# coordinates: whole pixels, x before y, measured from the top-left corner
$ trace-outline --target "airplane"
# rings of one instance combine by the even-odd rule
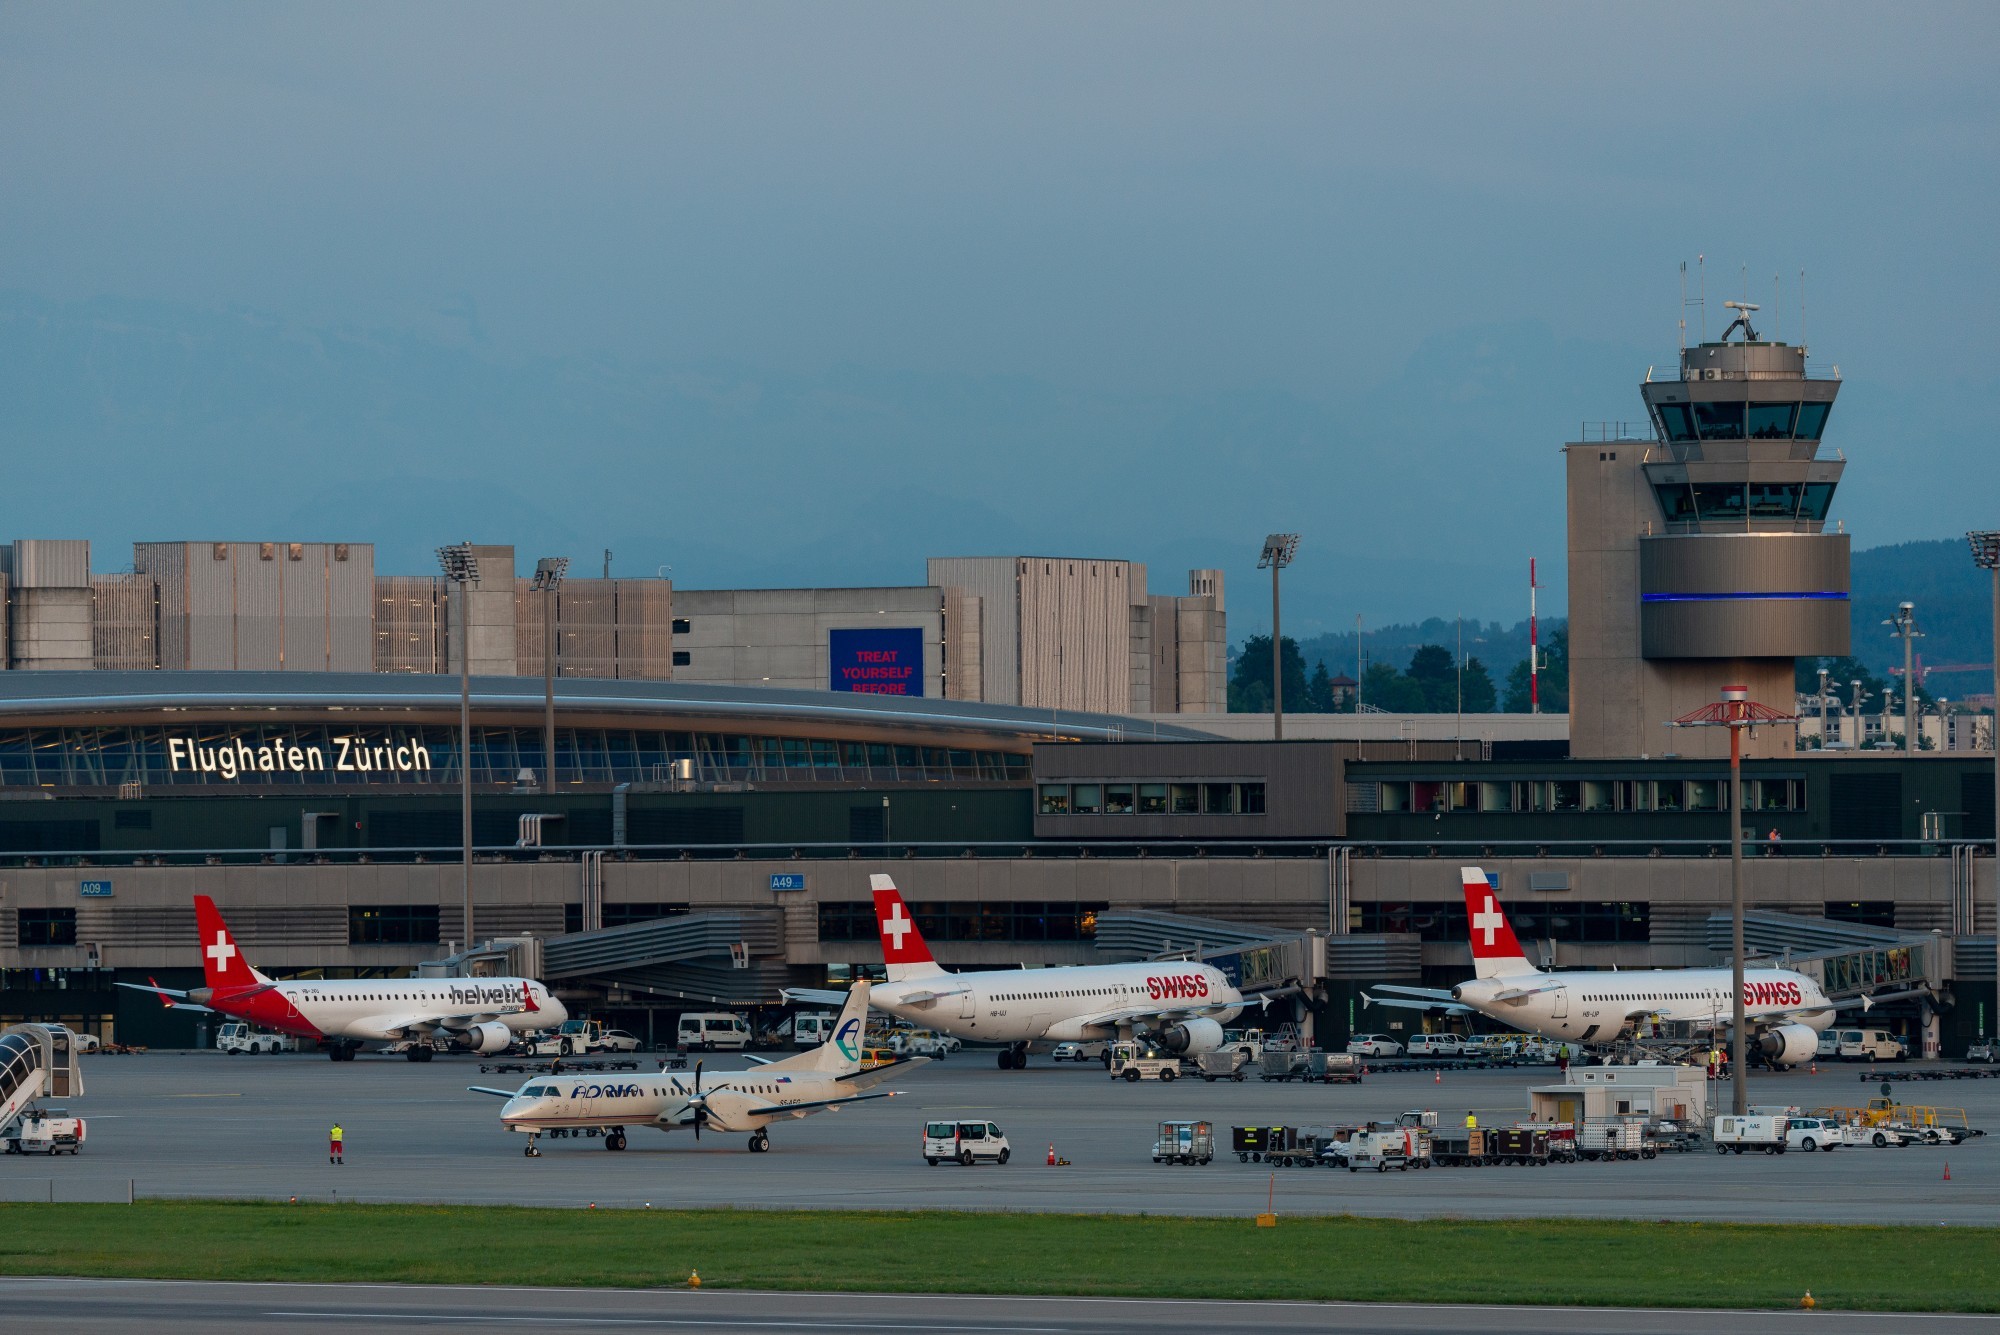
[[[549,1130],[604,1129],[607,1150],[626,1149],[626,1127],[650,1126],[663,1131],[692,1127],[697,1142],[703,1130],[750,1134],[749,1151],[761,1153],[769,1150],[768,1127],[774,1122],[842,1108],[852,1103],[895,1096],[899,1091],[872,1091],[893,1073],[927,1063],[929,1058],[907,1058],[863,1070],[861,1060],[871,985],[863,980],[844,995],[844,1007],[829,1039],[814,1049],[748,1069],[706,1077],[699,1061],[692,1073],[609,1077],[583,1074],[535,1076],[517,1090],[471,1086],[468,1091],[506,1098],[500,1120],[510,1130],[527,1134],[526,1157],[539,1157],[538,1136]]]
[[[1088,1041],[1147,1035],[1176,1055],[1214,1051],[1224,1043],[1222,1024],[1241,1014],[1244,998],[1219,969],[1203,963],[1133,963],[951,973],[935,961],[890,875],[870,876],[888,981],[875,986],[870,1002],[875,1008],[961,1038],[1007,1043],[997,1061],[1001,1069],[1025,1069],[1030,1045],[1042,1041]],[[838,1000],[840,993],[787,988],[789,999],[822,1002]]]
[[[1581,1043],[1612,1043],[1637,1022],[1654,1018],[1726,1029],[1732,1020],[1731,968],[1640,969],[1545,972],[1530,965],[1495,894],[1497,884],[1478,866],[1461,867],[1461,879],[1467,905],[1475,978],[1446,990],[1379,984],[1371,991],[1398,993],[1415,1001],[1364,995],[1366,1005],[1479,1013],[1520,1030]],[[1792,1066],[1815,1055],[1820,1032],[1829,1027],[1837,1010],[1869,1001],[1831,1003],[1817,982],[1802,973],[1780,968],[1745,968],[1745,1017],[1757,1047],[1777,1066]]]
[[[414,1041],[404,1052],[410,1061],[429,1061],[435,1053],[430,1039],[441,1035],[466,1051],[489,1055],[506,1049],[520,1033],[559,1027],[568,1017],[566,1009],[541,982],[520,978],[430,978],[275,981],[247,964],[210,896],[197,895],[194,900],[206,986],[188,991],[124,982],[117,985],[156,994],[168,1008],[220,1013],[322,1044],[333,1061],[350,1061],[365,1040]]]

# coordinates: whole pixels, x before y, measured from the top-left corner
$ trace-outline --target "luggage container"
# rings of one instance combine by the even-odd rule
[[[1219,1079],[1227,1079],[1240,1082],[1246,1079],[1244,1068],[1247,1063],[1247,1056],[1239,1046],[1199,1054],[1194,1061],[1203,1079],[1211,1083]]]
[[[1520,1126],[1495,1129],[1488,1138],[1488,1156],[1491,1162],[1521,1166],[1544,1166],[1550,1161],[1550,1142],[1548,1133],[1543,1130]]]
[[[1655,1157],[1646,1145],[1643,1122],[1631,1119],[1590,1120],[1577,1129],[1577,1147],[1583,1158],[1590,1160],[1624,1160]]]
[[[1267,1049],[1261,1056],[1260,1080],[1269,1081],[1290,1081],[1306,1075],[1310,1072],[1310,1054],[1290,1049],[1273,1050]]]
[[[1431,1140],[1433,1161],[1444,1166],[1482,1166],[1488,1163],[1490,1132],[1483,1128],[1443,1127],[1432,1133]]]
[[[1309,1078],[1325,1083],[1361,1083],[1363,1077],[1361,1060],[1355,1056],[1344,1052],[1310,1052]]]
[[[1786,1135],[1788,1120],[1784,1115],[1720,1115],[1715,1118],[1712,1137],[1718,1154],[1741,1154],[1748,1148],[1774,1154],[1783,1154],[1786,1149]]]
[[[1212,1124],[1206,1121],[1163,1121],[1158,1124],[1158,1133],[1153,1150],[1153,1163],[1190,1166],[1207,1165],[1213,1161],[1214,1147]]]
[[[1288,1126],[1232,1126],[1231,1131],[1231,1149],[1242,1162],[1261,1162],[1267,1153],[1289,1149],[1294,1145],[1295,1130]]]

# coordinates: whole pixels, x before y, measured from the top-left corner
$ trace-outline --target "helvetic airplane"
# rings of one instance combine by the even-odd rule
[[[1215,1050],[1223,1043],[1222,1024],[1242,1013],[1243,997],[1218,968],[1202,963],[1156,962],[951,973],[936,963],[890,876],[877,874],[870,878],[888,979],[873,989],[871,1004],[876,1008],[962,1038],[1008,1043],[998,1056],[1001,1069],[1024,1069],[1031,1042],[1100,1040],[1141,1034],[1156,1038],[1169,1052],[1189,1054]],[[833,1000],[838,994],[791,988],[786,995],[805,1001]]]
[[[525,1155],[538,1156],[537,1136],[549,1129],[603,1128],[606,1149],[624,1150],[626,1127],[649,1126],[664,1131],[690,1126],[698,1140],[702,1130],[750,1134],[749,1150],[760,1153],[769,1149],[768,1127],[775,1121],[800,1118],[861,1101],[893,1097],[897,1091],[867,1092],[896,1072],[927,1063],[928,1058],[908,1058],[863,1071],[861,1063],[870,985],[864,980],[849,990],[831,1038],[815,1049],[747,1070],[722,1073],[705,1078],[700,1062],[692,1075],[613,1076],[557,1074],[533,1077],[517,1091],[468,1086],[471,1091],[507,1098],[500,1117],[504,1126],[529,1135]]]
[[[428,1061],[435,1054],[429,1040],[440,1034],[467,1051],[485,1054],[503,1051],[519,1033],[559,1027],[568,1017],[566,1009],[539,981],[517,978],[437,978],[274,981],[247,964],[210,896],[196,895],[195,904],[206,986],[185,992],[156,985],[118,984],[158,994],[168,1006],[218,1012],[321,1044],[334,1061],[350,1060],[365,1040],[419,1040],[405,1051],[409,1061]]]
[[[1446,991],[1382,984],[1371,991],[1397,993],[1422,1000],[1400,1000],[1363,994],[1367,1004],[1477,1012],[1518,1029],[1581,1043],[1611,1043],[1639,1020],[1683,1021],[1725,1030],[1732,1020],[1732,971],[1728,968],[1647,969],[1624,971],[1543,972],[1530,965],[1497,899],[1493,882],[1479,867],[1462,867],[1461,876],[1469,918],[1475,977]],[[1829,1026],[1837,1009],[1867,1002],[1831,1004],[1815,980],[1787,969],[1745,968],[1745,1015],[1758,1048],[1777,1066],[1795,1065],[1816,1053],[1819,1033]]]

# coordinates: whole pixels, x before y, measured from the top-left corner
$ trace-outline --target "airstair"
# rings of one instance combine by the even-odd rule
[[[0,1030],[0,1140],[12,1139],[17,1133],[19,1124],[36,1100],[45,1097],[66,1099],[83,1094],[74,1036],[65,1028],[36,1024],[22,1024]]]

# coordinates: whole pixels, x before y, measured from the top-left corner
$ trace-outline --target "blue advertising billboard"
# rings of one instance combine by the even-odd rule
[[[829,631],[830,689],[834,691],[920,697],[924,695],[923,634],[921,628],[869,628]]]

